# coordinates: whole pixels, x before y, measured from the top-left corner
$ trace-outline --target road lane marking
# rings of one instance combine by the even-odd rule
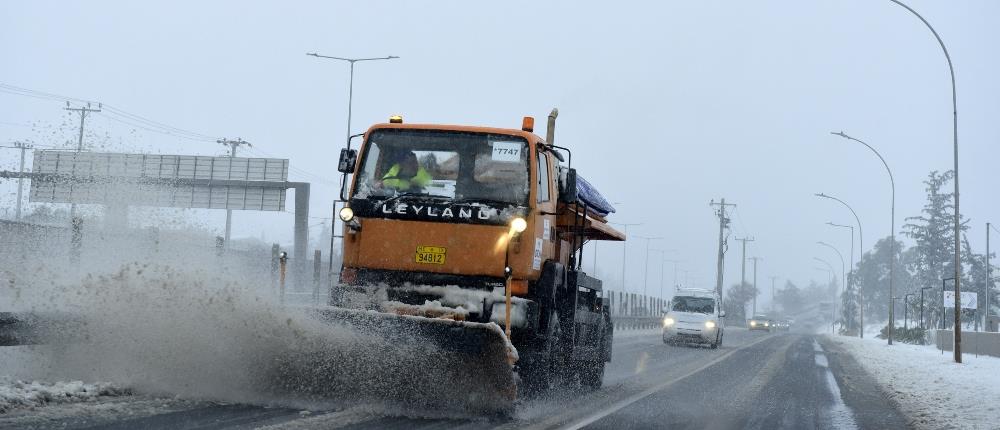
[[[817,366],[822,367],[828,391],[832,396],[834,403],[827,412],[829,416],[830,422],[833,428],[840,429],[859,429],[854,417],[853,411],[847,406],[843,400],[840,388],[830,368],[829,363],[823,349],[815,338],[813,340],[813,348],[816,352],[815,359]]]
[[[574,424],[564,427],[565,429],[576,430],[580,429],[643,399],[660,391],[680,381],[698,373],[718,363],[723,361],[736,352],[750,347],[769,339],[775,338],[770,336],[764,336],[752,342],[731,350],[705,363],[697,368],[686,374],[680,375],[618,402],[613,404],[607,408],[594,413],[579,421]]]
[[[829,363],[825,355],[823,354],[817,354],[814,356],[816,365],[822,367],[827,368],[829,367]]]

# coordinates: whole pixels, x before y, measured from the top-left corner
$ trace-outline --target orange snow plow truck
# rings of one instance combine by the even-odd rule
[[[603,298],[601,281],[581,271],[584,244],[591,240],[624,241],[624,235],[608,225],[606,218],[615,209],[571,167],[571,150],[553,144],[557,110],[552,110],[545,140],[533,133],[534,119],[526,116],[520,129],[404,123],[399,115],[366,130],[358,150],[351,149],[351,139],[341,153],[338,169],[344,176],[339,217],[344,223],[341,281],[331,289],[326,319],[379,334],[402,348],[415,342],[436,347],[456,378],[467,378],[468,393],[501,410],[510,407],[518,394],[535,394],[561,382],[600,388],[606,363],[611,359],[613,329],[608,300]]]

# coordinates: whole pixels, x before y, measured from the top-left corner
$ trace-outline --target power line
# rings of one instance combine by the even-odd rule
[[[104,103],[102,108],[108,111],[104,113],[109,116],[117,116],[116,120],[123,123],[150,131],[181,137],[191,140],[214,141],[218,138],[184,129],[150,119]],[[0,83],[0,92],[52,101],[70,101],[78,103],[97,103],[96,101],[77,98]]]

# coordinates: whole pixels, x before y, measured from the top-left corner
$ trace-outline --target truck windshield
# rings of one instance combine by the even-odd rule
[[[511,135],[434,130],[382,129],[371,133],[363,154],[361,168],[356,179],[353,199],[387,198],[399,195],[426,196],[466,201],[502,202],[514,205],[526,205],[529,190],[527,152],[527,141],[520,137]]]
[[[673,298],[672,310],[678,312],[685,312],[709,314],[714,313],[714,299],[705,297],[690,297],[680,296]]]

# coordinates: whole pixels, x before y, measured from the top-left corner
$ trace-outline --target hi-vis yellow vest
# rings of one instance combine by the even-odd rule
[[[389,187],[399,190],[409,190],[412,186],[420,187],[424,187],[428,185],[432,179],[431,175],[422,167],[419,167],[417,172],[412,178],[406,178],[398,177],[401,167],[399,163],[395,163],[382,178],[383,185]]]

